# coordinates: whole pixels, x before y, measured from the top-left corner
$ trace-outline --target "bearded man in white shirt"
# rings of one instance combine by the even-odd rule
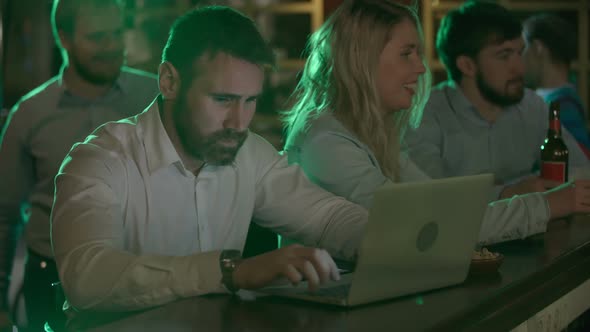
[[[312,185],[297,166],[292,166],[267,142],[247,129],[255,111],[257,99],[262,93],[265,70],[274,63],[272,53],[252,21],[233,9],[215,6],[193,10],[176,21],[171,30],[159,71],[160,96],[142,113],[134,117],[102,126],[83,143],[75,145],[66,158],[56,179],[56,194],[52,217],[52,242],[61,281],[69,304],[80,310],[120,311],[144,308],[200,294],[260,288],[283,277],[295,284],[305,278],[313,290],[326,281],[339,279],[338,270],[330,254],[351,260],[354,256],[367,220],[367,210]],[[253,217],[263,226],[288,237],[297,239],[309,247],[295,245],[243,260],[237,251],[243,247],[250,221]]]

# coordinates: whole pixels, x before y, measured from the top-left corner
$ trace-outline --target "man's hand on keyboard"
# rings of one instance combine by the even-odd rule
[[[340,276],[338,268],[329,254],[325,250],[321,249],[306,247],[296,244],[244,260],[238,266],[235,270],[233,277],[235,285],[240,288],[247,289],[255,289],[267,286],[271,284],[278,279],[283,278],[287,278],[294,286],[303,280],[307,280],[309,291],[316,291],[320,285],[332,280],[339,280]]]

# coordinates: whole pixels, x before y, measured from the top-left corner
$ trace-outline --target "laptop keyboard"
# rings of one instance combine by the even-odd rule
[[[332,285],[325,285],[313,292],[308,291],[308,286],[306,282],[301,283],[295,287],[289,285],[276,287],[269,287],[262,290],[263,293],[282,296],[303,296],[307,298],[311,297],[320,298],[343,299],[347,298],[351,287],[350,277],[346,280],[342,280]]]
[[[308,292],[308,294],[316,296],[342,297],[347,295],[350,289],[351,284],[342,284],[344,285],[340,285],[331,287],[321,288],[314,292]]]
[[[314,292],[310,292],[307,288],[307,286],[303,287],[300,286],[295,288],[279,288],[272,292],[273,293],[285,294],[286,293],[305,295],[309,296],[334,297],[346,297],[350,289],[351,284],[343,284],[339,285],[331,286],[328,287],[320,288]]]

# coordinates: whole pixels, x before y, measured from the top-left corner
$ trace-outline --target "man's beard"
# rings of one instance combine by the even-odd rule
[[[507,82],[505,87],[506,93],[499,93],[492,87],[487,83],[481,72],[478,72],[476,76],[476,82],[478,89],[484,98],[488,101],[494,104],[503,107],[507,107],[519,103],[522,99],[524,95],[524,86],[518,94],[510,95],[507,90],[507,85],[511,83],[522,82],[522,80],[512,80]]]
[[[241,147],[247,138],[248,134],[248,130],[240,131],[228,128],[216,131],[204,137],[196,128],[191,128],[188,114],[189,111],[184,102],[175,109],[174,116],[174,120],[181,143],[188,154],[204,162],[212,165],[223,166],[233,163]],[[234,141],[233,146],[226,146],[221,143],[223,141]]]
[[[120,74],[120,69],[123,63],[119,66],[119,70],[111,74],[105,73],[97,73],[93,71],[86,65],[79,61],[77,56],[75,54],[71,54],[69,58],[69,62],[73,67],[80,77],[86,81],[96,85],[101,85],[112,84],[116,81]],[[110,55],[110,57],[115,57],[118,55]]]

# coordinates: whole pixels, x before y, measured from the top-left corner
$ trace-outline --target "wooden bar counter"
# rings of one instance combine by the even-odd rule
[[[585,216],[552,222],[547,232],[524,240],[513,241],[491,246],[491,250],[502,253],[505,257],[504,262],[497,273],[479,276],[471,276],[462,284],[455,286],[348,309],[265,296],[258,296],[254,293],[246,292],[239,297],[224,295],[206,296],[187,299],[138,313],[112,314],[87,314],[79,316],[68,325],[69,330],[110,331],[365,331],[530,331],[550,331],[563,329],[574,319],[590,307],[590,217]]]

